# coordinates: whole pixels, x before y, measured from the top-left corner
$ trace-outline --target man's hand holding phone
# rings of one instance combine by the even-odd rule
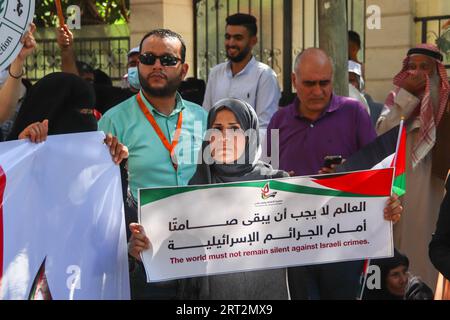
[[[324,158],[324,162],[322,167],[320,171],[319,169],[319,174],[325,174],[334,173],[336,167],[345,161],[341,155],[334,155],[332,156],[325,156]]]

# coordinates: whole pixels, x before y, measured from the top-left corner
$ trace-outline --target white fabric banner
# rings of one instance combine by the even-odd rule
[[[0,213],[0,266],[0,299],[37,299],[41,298],[64,299],[130,299],[130,294],[125,226],[119,167],[113,164],[108,148],[103,143],[104,135],[101,131],[75,134],[49,136],[46,142],[35,144],[24,140],[0,143],[0,164],[2,171],[0,181],[3,207]]]
[[[152,245],[150,249],[143,252],[142,256],[149,282],[206,275],[303,265],[307,265],[393,256],[392,224],[383,219],[383,210],[391,191],[393,169],[383,169],[357,172],[341,175],[332,175],[317,177],[299,177],[266,181],[257,181],[186,187],[141,189],[139,193],[140,222],[144,227]]]

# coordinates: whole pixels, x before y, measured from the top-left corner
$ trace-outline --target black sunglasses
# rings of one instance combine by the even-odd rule
[[[145,65],[153,65],[155,64],[157,59],[159,59],[162,66],[174,66],[179,62],[177,61],[182,61],[182,59],[176,57],[168,54],[160,56],[153,55],[152,53],[146,53],[139,55],[139,62]]]

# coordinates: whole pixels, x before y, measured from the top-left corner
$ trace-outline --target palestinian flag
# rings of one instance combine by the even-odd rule
[[[400,125],[380,136],[371,143],[367,145],[354,154],[341,165],[337,168],[336,172],[348,172],[371,169],[378,169],[391,167],[395,167],[395,176],[392,191],[396,193],[399,196],[405,194],[406,184],[405,176],[406,160],[406,131],[402,122]]]
[[[37,274],[35,277],[31,290],[29,294],[28,300],[53,300],[47,280],[47,276],[45,270],[45,266],[46,258],[45,258],[41,265]]]
[[[406,191],[406,181],[405,177],[406,161],[406,131],[402,120],[400,124],[384,134],[378,137],[371,143],[362,148],[341,165],[336,168],[336,172],[347,172],[371,169],[379,169],[383,168],[394,167],[394,177],[392,191],[401,197]],[[359,299],[362,299],[367,277],[367,271],[370,264],[370,260],[365,260],[361,276],[361,289]]]
[[[393,190],[398,196],[403,196],[406,192],[406,130],[402,122],[400,125],[401,130],[397,147],[396,157],[390,166],[395,168],[395,173],[394,177]]]

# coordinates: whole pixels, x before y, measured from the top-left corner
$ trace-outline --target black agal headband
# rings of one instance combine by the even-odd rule
[[[434,51],[424,48],[413,48],[409,50],[407,54],[409,56],[414,54],[418,54],[425,55],[440,61],[442,62],[443,60],[443,55],[439,52]]]

